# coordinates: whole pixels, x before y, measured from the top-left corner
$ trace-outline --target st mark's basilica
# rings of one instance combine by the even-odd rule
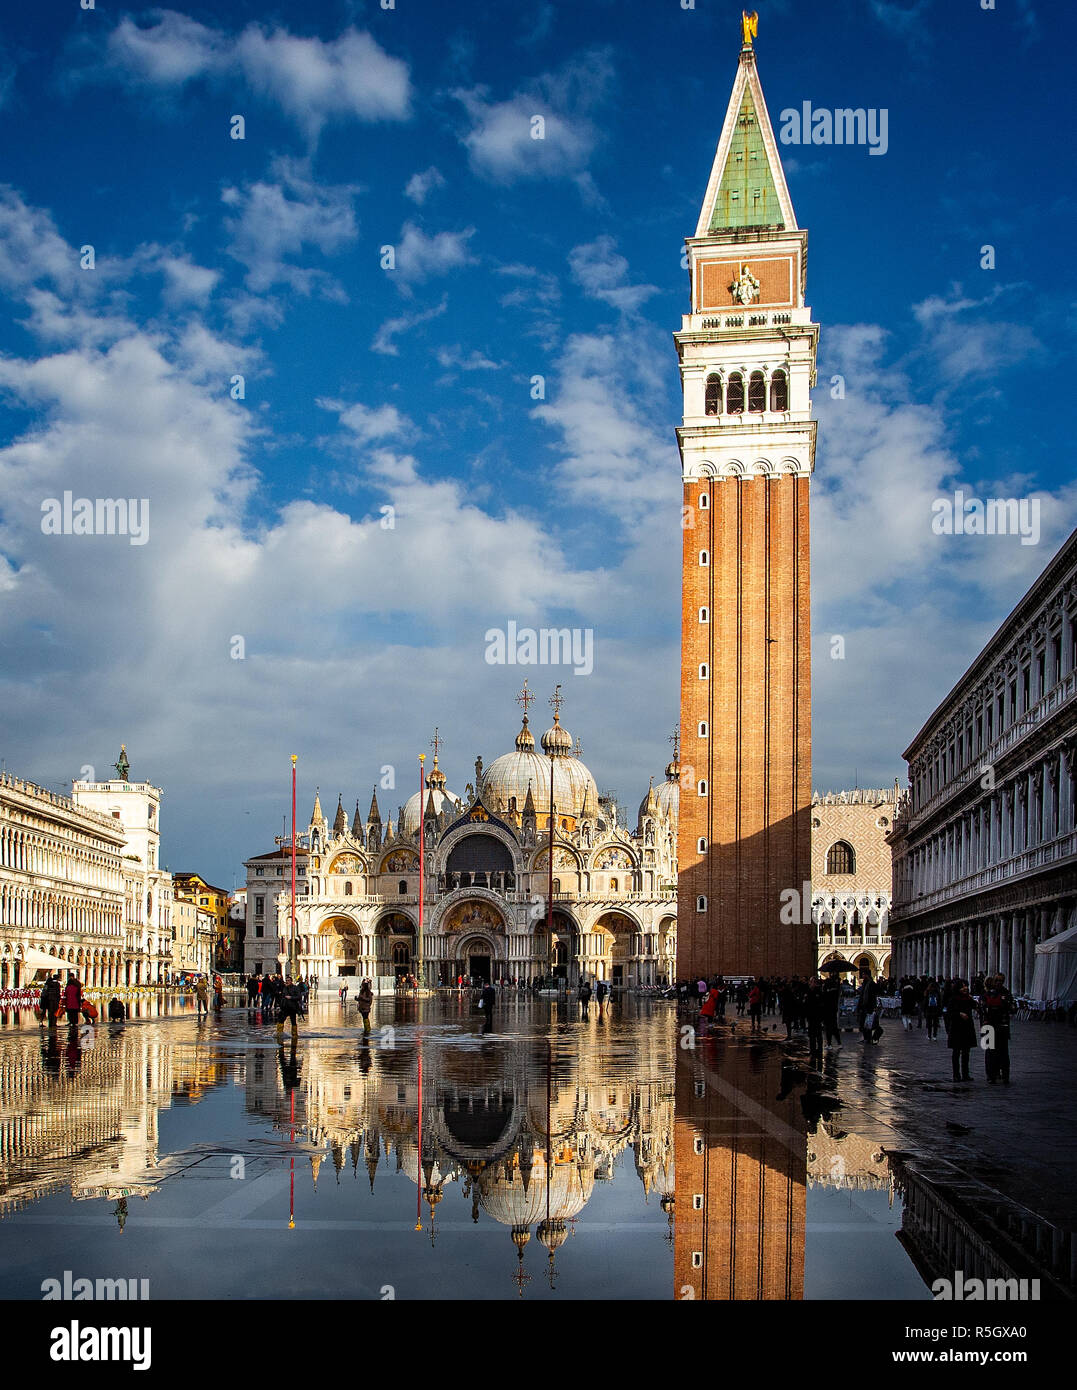
[[[350,827],[341,796],[331,825],[316,798],[307,833],[298,837],[296,930],[299,973],[326,980],[342,975],[390,977],[421,970],[425,984],[449,984],[462,975],[480,979],[526,979],[554,974],[572,983],[583,976],[631,986],[672,980],[676,953],[677,824],[680,770],[676,750],[658,787],[653,782],[640,802],[635,827],[622,824],[614,798],[602,795],[560,717],[561,694],[553,697],[554,719],[536,746],[527,711],[535,697],[526,684],[518,699],[525,709],[514,747],[484,766],[481,756],[462,795],[450,789],[439,762],[438,738],[422,801],[418,791],[384,823],[375,791],[364,823],[358,807]],[[288,884],[282,880],[275,904],[266,874],[288,876],[288,846],[248,861],[247,971],[274,970],[289,953]],[[420,942],[419,893],[420,819],[423,823],[423,910]],[[551,774],[553,817],[553,872],[550,876]]]

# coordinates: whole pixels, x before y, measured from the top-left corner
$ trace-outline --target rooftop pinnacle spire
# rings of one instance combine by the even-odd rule
[[[782,167],[778,147],[758,76],[755,52],[751,41],[757,32],[757,15],[753,12],[742,19],[743,46],[740,51],[738,68],[695,235],[699,237],[737,233],[746,228],[777,231],[797,229],[797,225]]]

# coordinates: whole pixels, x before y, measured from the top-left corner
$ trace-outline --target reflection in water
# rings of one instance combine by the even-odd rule
[[[620,1012],[586,1020],[551,1003],[518,1001],[501,1008],[498,1034],[482,1037],[465,1007],[429,1000],[384,1001],[371,1036],[345,1025],[336,1002],[316,1005],[297,1045],[277,1044],[272,1026],[238,1008],[201,1023],[183,1008],[116,1025],[47,1031],[22,1014],[0,1030],[0,1294],[35,1297],[34,1270],[13,1253],[30,1248],[46,1276],[83,1261],[112,1276],[118,1256],[103,1235],[123,1236],[124,1274],[153,1278],[154,1297],[191,1297],[183,1272],[210,1242],[228,1258],[201,1263],[198,1296],[277,1296],[280,1260],[302,1272],[295,1296],[377,1296],[385,1283],[403,1283],[406,1297],[573,1297],[768,1299],[858,1296],[874,1276],[877,1295],[915,1297],[927,1293],[895,1236],[902,1200],[879,1142],[845,1131],[833,1069],[813,1074],[776,1043],[725,1036],[679,1050],[677,1020],[668,1006],[627,1001]],[[951,1216],[923,1183],[916,1189],[915,1222],[943,1240]],[[32,1238],[22,1212],[34,1204]],[[75,1214],[62,1192],[82,1200]]]
[[[781,1053],[769,1044],[748,1045],[723,1038],[706,1038],[695,1051],[683,1049],[678,1058],[676,1085],[676,1139],[675,1296],[711,1300],[798,1300],[804,1297],[807,1123],[799,1095],[784,1082]]]
[[[281,1065],[286,1094],[257,1052],[248,1058],[246,1093],[248,1107],[271,1118],[275,1128],[293,1130],[309,1154],[315,1183],[327,1156],[338,1176],[346,1166],[365,1166],[371,1192],[382,1168],[407,1175],[416,1185],[417,1226],[436,1241],[441,1203],[454,1191],[465,1203],[472,1223],[483,1213],[505,1228],[520,1257],[533,1237],[546,1249],[551,1280],[558,1251],[594,1193],[596,1183],[610,1182],[621,1156],[630,1151],[645,1196],[655,1193],[671,1207],[673,1188],[673,1034],[666,1009],[636,1020],[631,1050],[596,1049],[591,1029],[522,1038],[496,1036],[477,1041],[443,1027],[412,1027],[405,1021],[394,1027],[391,1046],[345,1036],[311,1052],[302,1084]],[[290,1107],[297,1094],[294,1125]]]

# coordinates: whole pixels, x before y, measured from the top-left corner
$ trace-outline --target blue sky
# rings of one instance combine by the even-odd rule
[[[378,788],[383,815],[413,792],[417,756],[439,725],[451,790],[513,743],[523,675],[542,697],[531,722],[547,725],[546,696],[563,681],[564,718],[599,781],[633,809],[670,756],[666,738],[677,719],[680,483],[674,432],[681,411],[673,333],[688,305],[682,239],[693,232],[736,68],[740,7],[712,1],[495,7],[400,0],[396,8],[337,3],[11,12],[0,40],[0,116],[5,132],[0,209],[0,676],[6,768],[61,790],[87,764],[101,777],[125,740],[135,775],[164,786],[164,860],[230,886],[243,858],[269,848],[285,808],[290,753],[299,753],[302,816],[318,784],[330,815],[341,791],[350,811],[392,765],[397,789]],[[821,326],[813,514],[814,785],[892,783],[910,738],[1075,524],[1068,411],[1073,365],[1072,185],[1063,148],[1075,24],[1069,7],[1033,1],[838,0],[817,6],[760,4],[758,65],[773,123],[788,106],[886,108],[890,148],[783,146],[793,204],[810,237],[808,299]],[[976,496],[1034,496],[1041,501],[1041,539],[933,536],[930,503],[960,486]],[[594,672],[487,665],[483,634],[508,622],[593,629]],[[150,540],[42,535],[41,501],[64,494],[149,498]],[[830,399],[833,374],[846,377],[845,399]],[[982,245],[995,247],[995,270],[980,269]],[[830,659],[832,635],[845,637],[845,659]]]

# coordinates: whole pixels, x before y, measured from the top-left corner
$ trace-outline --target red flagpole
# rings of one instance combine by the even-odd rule
[[[419,986],[422,986],[423,952],[423,914],[424,884],[425,796],[424,773],[425,754],[420,754],[420,802],[419,827],[419,892],[417,953],[416,968]]]
[[[291,812],[292,816],[291,859],[291,926],[289,948],[289,961],[292,971],[297,973],[295,932],[296,924],[296,773],[297,755],[292,755],[292,801]]]

